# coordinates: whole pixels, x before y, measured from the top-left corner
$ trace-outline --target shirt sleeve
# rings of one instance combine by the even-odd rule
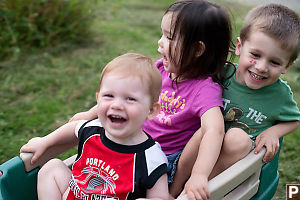
[[[218,84],[214,82],[209,78],[209,81],[206,82],[208,83],[200,88],[202,89],[198,91],[198,95],[195,96],[194,102],[194,110],[196,111],[196,115],[197,115],[201,118],[204,113],[208,110],[214,107],[219,107],[223,109],[222,94],[222,87]]]
[[[167,163],[168,163],[167,159],[165,155],[162,151],[160,145],[157,143],[145,151],[145,155],[147,164],[148,175],[147,186],[148,189],[152,188],[160,177],[164,174],[167,173]]]
[[[278,121],[300,121],[300,114],[299,109],[297,105],[297,104],[293,98],[293,94],[290,88],[291,87],[286,87],[288,88],[286,93],[284,96],[287,98],[284,98],[283,106],[280,109],[279,114]]]

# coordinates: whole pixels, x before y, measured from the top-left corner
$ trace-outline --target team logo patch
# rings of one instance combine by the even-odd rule
[[[84,193],[89,194],[93,193],[96,194],[115,194],[115,191],[116,185],[112,177],[106,172],[99,169],[99,168],[88,166],[82,170],[80,175],[78,176],[74,176],[74,178],[78,184],[78,185]]]

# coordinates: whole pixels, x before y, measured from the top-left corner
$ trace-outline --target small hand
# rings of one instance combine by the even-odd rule
[[[31,164],[34,164],[40,157],[45,151],[46,149],[46,145],[44,143],[44,139],[40,137],[37,137],[30,139],[27,144],[23,145],[20,150],[20,153],[29,152],[34,154],[31,160]]]
[[[199,174],[200,175],[193,174],[186,183],[183,191],[182,192],[180,196],[186,194],[189,200],[205,200],[209,199],[210,195],[209,191],[208,190],[208,179],[206,176]]]
[[[279,138],[271,133],[263,132],[256,138],[256,147],[254,153],[259,153],[262,148],[262,147],[266,147],[266,152],[263,158],[263,162],[266,163],[272,160],[273,158],[277,153],[279,149],[280,144],[279,143]]]

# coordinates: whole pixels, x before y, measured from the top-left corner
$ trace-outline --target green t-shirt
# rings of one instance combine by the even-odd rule
[[[224,110],[223,112],[227,131],[230,127],[236,127],[241,128],[249,134],[255,136],[256,136],[279,121],[300,121],[300,113],[297,104],[293,99],[293,95],[291,90],[287,83],[280,79],[273,84],[256,90],[251,89],[244,85],[243,85],[236,81],[235,76],[232,76],[227,82],[228,89],[223,89],[223,96]],[[227,73],[232,75],[233,69]]]

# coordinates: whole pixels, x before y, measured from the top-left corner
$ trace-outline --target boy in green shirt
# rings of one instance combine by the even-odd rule
[[[224,116],[226,127],[226,132],[220,156],[211,175],[213,177],[247,155],[253,148],[257,154],[264,146],[267,151],[262,159],[265,163],[270,161],[277,154],[279,147],[279,139],[296,129],[299,125],[300,117],[300,113],[296,103],[293,99],[292,92],[287,83],[281,80],[280,75],[285,74],[292,65],[298,56],[300,44],[300,20],[298,15],[290,9],[284,6],[276,4],[267,4],[255,8],[250,11],[245,20],[238,38],[235,52],[239,59],[237,68],[235,74],[228,81],[228,89],[223,89],[224,112]]]

